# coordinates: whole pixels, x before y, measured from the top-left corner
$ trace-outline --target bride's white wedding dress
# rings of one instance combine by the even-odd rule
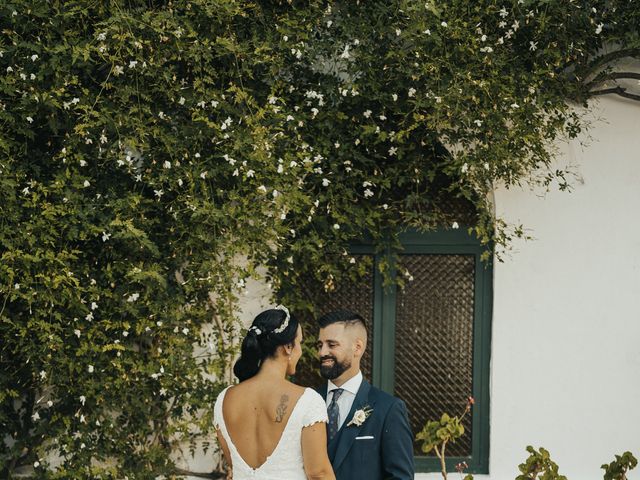
[[[272,453],[268,456],[265,462],[257,468],[250,467],[240,455],[236,447],[232,442],[225,424],[222,407],[225,395],[229,387],[227,387],[217,398],[214,408],[214,419],[215,425],[220,431],[228,446],[233,466],[233,480],[306,480],[303,463],[301,440],[302,429],[318,422],[328,422],[326,403],[318,393],[311,388],[307,388],[297,402],[292,411],[280,439]]]

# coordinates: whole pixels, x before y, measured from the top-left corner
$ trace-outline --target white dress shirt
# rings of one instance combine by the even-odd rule
[[[327,408],[332,401],[333,395],[332,391],[341,387],[344,391],[338,399],[337,402],[339,410],[339,421],[338,428],[340,429],[345,421],[346,417],[349,413],[353,404],[356,395],[363,381],[363,376],[360,370],[357,374],[346,382],[340,387],[336,386],[330,379],[328,382],[327,395],[326,400]]]

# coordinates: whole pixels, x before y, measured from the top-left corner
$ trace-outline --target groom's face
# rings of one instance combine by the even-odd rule
[[[325,379],[334,380],[342,376],[344,373],[355,369],[356,373],[359,368],[358,359],[352,333],[346,328],[344,323],[335,323],[320,329],[317,345],[320,363],[320,373]]]

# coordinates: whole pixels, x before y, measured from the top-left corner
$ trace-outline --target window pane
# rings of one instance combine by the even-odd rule
[[[336,286],[334,290],[327,292],[317,282],[310,280],[301,286],[301,294],[315,305],[318,316],[322,315],[332,310],[347,309],[360,314],[365,320],[367,325],[368,337],[367,347],[361,363],[362,372],[365,378],[371,381],[372,377],[373,339],[374,278],[373,258],[371,256],[359,255],[360,258],[367,257],[371,265],[370,269],[360,282],[344,282]],[[296,383],[301,385],[317,387],[322,381],[318,374],[319,364],[314,360],[313,362],[300,364],[295,377]],[[318,326],[315,318],[303,314],[298,316],[302,322],[306,337],[317,339]]]
[[[471,255],[402,255],[398,269],[399,275],[406,269],[413,278],[412,282],[407,280],[404,289],[398,289],[396,300],[395,394],[406,401],[414,434],[422,429],[427,420],[438,420],[444,411],[451,415],[461,414],[472,391],[472,368],[473,354],[472,347],[474,308],[474,283],[475,257]],[[447,445],[447,456],[471,456],[471,413],[464,418],[465,435],[454,444]],[[417,444],[416,455],[424,455]]]

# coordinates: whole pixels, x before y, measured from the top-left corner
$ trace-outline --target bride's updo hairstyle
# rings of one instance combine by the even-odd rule
[[[297,333],[299,322],[294,318],[290,316],[288,310],[284,307],[279,307],[261,312],[256,316],[242,343],[241,355],[234,367],[234,373],[241,383],[257,374],[263,361],[270,357],[274,357],[278,346],[293,344]]]

